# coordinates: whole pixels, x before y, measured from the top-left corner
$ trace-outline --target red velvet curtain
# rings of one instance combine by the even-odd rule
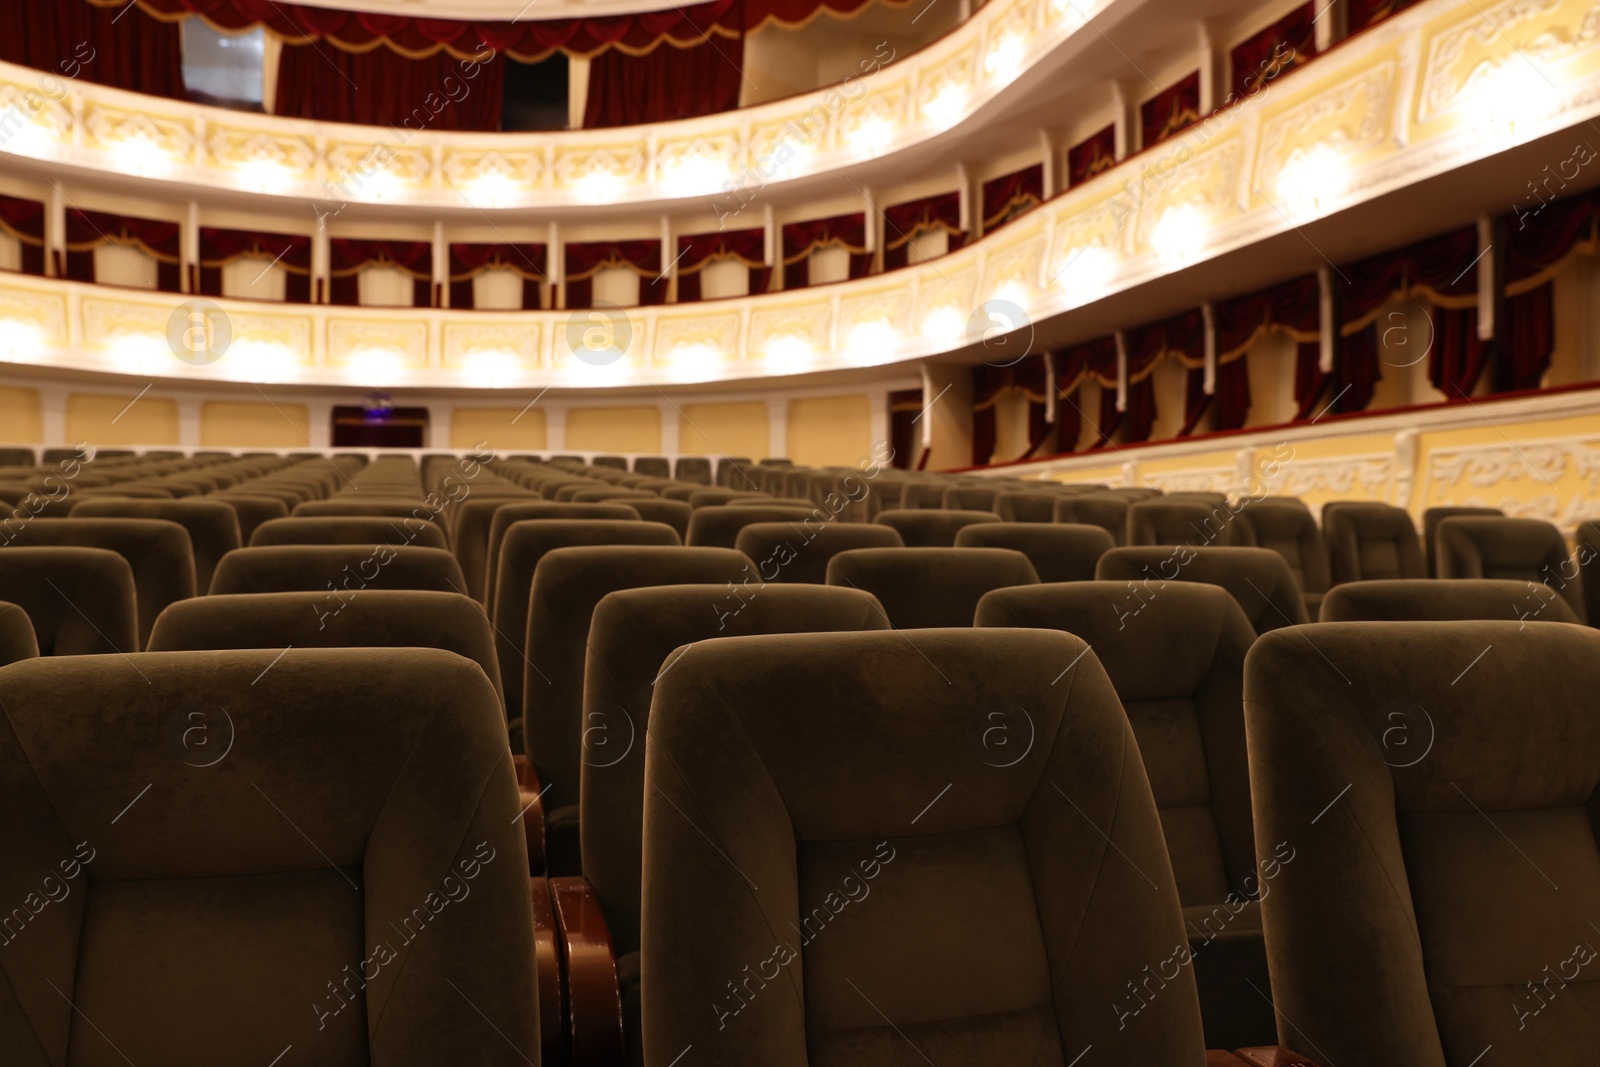
[[[564,245],[564,274],[565,306],[569,309],[584,309],[592,307],[592,276],[600,270],[610,267],[628,267],[640,276],[640,306],[652,306],[665,303],[667,280],[662,273],[661,247],[659,240],[635,240],[630,241],[578,243]]]
[[[433,303],[431,288],[431,242],[417,241],[335,238],[330,241],[330,302],[335,305],[350,306],[359,305],[359,273],[368,266],[395,266],[413,277],[413,307],[431,307]]]
[[[996,402],[1000,393],[1010,381],[1006,369],[980,363],[972,368],[973,393],[971,462],[973,466],[983,466],[991,463],[997,442],[997,423]]]
[[[1480,251],[1477,227],[1469,226],[1411,245],[1399,254],[1404,263],[1407,291],[1427,298],[1431,304],[1430,315],[1433,326],[1433,343],[1429,353],[1429,373],[1432,384],[1450,399],[1470,396],[1481,377],[1491,348],[1479,339],[1477,331],[1477,310],[1475,306],[1448,306],[1470,301],[1475,305],[1478,288],[1477,263]]]
[[[285,272],[285,303],[310,303],[311,237],[305,236],[202,227],[200,233],[200,293],[209,296],[223,296],[222,269],[230,260],[245,256],[275,261]]]
[[[997,229],[1043,201],[1043,164],[1036,164],[1013,173],[1001,176],[984,183],[982,189],[983,228],[985,233]]]
[[[771,269],[764,264],[765,234],[761,228],[679,236],[679,256],[676,267],[678,304],[701,301],[701,271],[712,262],[725,258],[736,259],[748,268],[748,289],[751,294],[765,292],[770,285]]]
[[[22,272],[37,275],[45,275],[44,242],[44,204],[37,201],[0,195],[0,230],[17,240],[20,246],[20,264]]]
[[[180,228],[178,223],[117,215],[106,212],[68,208],[66,214],[67,277],[73,281],[96,282],[94,250],[104,244],[130,245],[141,249],[157,260],[157,290],[176,293],[182,291],[180,264]]]
[[[472,309],[475,305],[473,278],[488,269],[506,269],[518,273],[522,279],[522,309],[535,310],[542,306],[540,283],[546,278],[547,252],[544,244],[480,244],[454,243],[449,246],[450,302],[451,309]]]
[[[870,272],[872,256],[866,250],[864,213],[855,213],[804,222],[785,224],[782,229],[783,265],[783,287],[787,290],[810,286],[809,257],[816,250],[837,245],[850,251],[849,279],[864,277]]]
[[[1002,367],[986,364],[973,367],[972,465],[981,466],[991,463],[997,443],[997,401],[1002,393],[1013,390],[1021,391],[1027,396],[1029,439],[1023,452],[1008,461],[1024,460],[1036,454],[1055,427],[1048,419],[1048,386],[1049,370],[1045,361],[1050,357],[1042,354],[1023,358],[1014,364]],[[1072,441],[1077,440],[1075,423]]]
[[[1376,384],[1382,377],[1374,315],[1404,284],[1404,260],[1398,254],[1391,252],[1339,267],[1333,273],[1336,333],[1336,353],[1333,386],[1336,395],[1335,408],[1340,413],[1364,410],[1371,400]]]
[[[442,50],[424,58],[408,58],[382,47],[359,54],[316,43],[284,47],[280,61],[274,113],[308,119],[403,127],[411,130],[490,131],[499,129],[503,94],[504,60],[494,55],[482,62],[458,59]]]
[[[1308,2],[1233,48],[1230,53],[1230,84],[1232,96],[1237,99],[1243,99],[1259,91],[1270,70],[1272,78],[1310,59],[1315,54],[1315,33],[1316,5]]]
[[[177,22],[163,22],[123,1],[111,6],[95,6],[80,0],[10,0],[5,6],[4,32],[0,32],[0,59],[50,72],[66,80],[77,79],[158,96],[181,99],[185,96],[181,59],[181,30]],[[41,86],[48,91],[53,86],[47,82]]]
[[[1251,405],[1246,349],[1265,331],[1276,329],[1286,333],[1299,344],[1296,360],[1295,398],[1299,409],[1315,401],[1327,379],[1316,371],[1320,354],[1320,288],[1316,275],[1307,275],[1215,305],[1213,309],[1217,363],[1214,385],[1215,415],[1214,428],[1220,430],[1241,428]],[[1195,390],[1203,387],[1203,377],[1197,381],[1192,367],[1187,385],[1187,415],[1197,422],[1204,409],[1192,396]],[[1301,358],[1309,348],[1310,356],[1309,376]],[[1189,422],[1186,433],[1194,427]]]
[[[1143,103],[1140,108],[1142,146],[1148,148],[1165,140],[1199,121],[1199,74],[1198,70]]]
[[[668,121],[737,109],[742,81],[743,36],[732,38],[710,37],[691,47],[660,47],[638,57],[612,48],[591,59],[583,127],[602,128]]]
[[[953,251],[961,247],[966,235],[960,228],[959,193],[950,192],[890,206],[884,210],[885,236],[883,263],[885,270],[901,269],[907,265],[910,242],[920,234],[942,229],[948,234],[948,250]]]
[[[1082,142],[1070,148],[1067,155],[1068,186],[1073,188],[1115,165],[1115,125],[1108,125]]]
[[[1547,202],[1540,200],[1538,207],[1528,211],[1516,210],[1498,221],[1497,228],[1504,253],[1504,279],[1506,290],[1498,336],[1501,342],[1502,364],[1496,385],[1505,391],[1539,388],[1554,346],[1553,277],[1582,243],[1592,250],[1596,244],[1597,198],[1593,192],[1563,200]]]
[[[1106,336],[1052,353],[1056,378],[1058,443],[1063,450],[1072,452],[1081,432],[1082,412],[1078,397],[1079,388],[1085,377],[1095,377],[1101,388],[1097,423],[1091,428],[1097,439],[1088,447],[1097,448],[1107,443],[1116,431],[1121,420],[1121,414],[1116,410],[1117,350],[1114,336]]]

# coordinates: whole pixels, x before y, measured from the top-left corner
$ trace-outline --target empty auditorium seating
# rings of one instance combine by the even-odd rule
[[[632,470],[637,473],[657,477],[672,477],[671,461],[662,456],[636,456],[632,464]]]
[[[1309,618],[1316,620],[1323,597],[1331,586],[1331,575],[1326,547],[1321,530],[1307,508],[1296,499],[1277,497],[1252,501],[1240,511],[1238,521],[1247,525],[1251,531],[1253,545],[1273,551],[1283,558],[1303,593]]]
[[[1114,546],[1109,534],[1099,527],[1067,524],[1019,523],[1002,522],[967,525],[957,532],[955,548],[1000,548],[1018,550],[1029,558],[1040,582],[1092,581],[1099,558]]]
[[[1504,517],[1502,509],[1486,507],[1430,507],[1423,512],[1424,553],[1429,577],[1438,577],[1437,532],[1439,524],[1448,518],[1461,517]]]
[[[298,505],[291,511],[291,517],[342,516],[379,516],[399,519],[410,518],[436,523],[448,535],[447,524],[440,511],[436,510],[420,499],[407,499],[380,497],[367,497],[353,494],[335,496],[326,500],[308,501]]]
[[[1275,998],[1285,1029],[1326,1063],[1364,1067],[1395,1064],[1467,1064],[1487,1054],[1514,1063],[1581,1063],[1600,1038],[1595,985],[1584,973],[1596,936],[1590,925],[1600,881],[1591,815],[1600,757],[1600,724],[1592,697],[1600,683],[1600,635],[1585,627],[1482,622],[1326,623],[1315,627],[1315,649],[1293,631],[1264,636],[1247,660],[1246,713],[1258,841],[1290,840],[1296,852],[1262,902]]]
[[[1254,545],[1254,539],[1249,526],[1239,521],[1225,503],[1214,503],[1197,498],[1163,497],[1131,503],[1126,514],[1127,536],[1124,543],[1130,546],[1157,545],[1225,546]]]
[[[1114,548],[1101,558],[1095,574],[1097,580],[1127,583],[1120,610],[1129,616],[1137,615],[1170,581],[1201,582],[1222,586],[1234,597],[1257,633],[1310,621],[1303,597],[1283,558],[1268,549],[1243,547],[1150,546]]]
[[[686,456],[677,458],[674,462],[670,476],[677,480],[709,485],[713,483],[710,460],[705,457]]]
[[[1439,578],[1509,579],[1542,583],[1564,598],[1579,616],[1585,611],[1579,566],[1574,562],[1558,529],[1553,524],[1539,520],[1496,517],[1445,517],[1437,527]]]
[[[442,529],[433,523],[415,519],[372,516],[326,516],[276,519],[262,523],[253,533],[247,547],[282,545],[412,545],[426,548],[445,549],[446,543]]]
[[[217,566],[209,592],[213,595],[313,591],[324,592],[323,611],[334,612],[355,592],[364,589],[421,590],[464,593],[465,583],[458,563],[447,550],[378,544],[302,544],[243,548],[226,554]]]
[[[175,522],[187,529],[194,558],[196,590],[208,589],[216,565],[223,555],[242,546],[238,515],[230,505],[213,499],[199,498],[166,501],[146,500],[121,500],[107,499],[79,501],[69,514],[89,518],[130,518],[163,519]]]
[[[971,626],[978,601],[990,590],[1040,581],[1027,557],[1019,551],[994,548],[907,548],[852,549],[834,556],[827,568],[828,585],[846,585],[875,595],[895,629]]]
[[[492,608],[498,578],[499,558],[506,531],[517,522],[544,519],[624,521],[641,518],[640,512],[630,505],[616,503],[574,504],[549,501],[531,501],[527,503],[506,503],[494,509],[490,522],[483,587],[485,604]]]
[[[1093,525],[1106,529],[1118,546],[1126,544],[1128,500],[1122,496],[1098,493],[1063,495],[1055,504],[1054,521],[1058,523]]]
[[[288,517],[288,506],[275,496],[230,491],[216,494],[216,499],[223,501],[234,509],[239,524],[241,544],[248,545],[255,529],[265,522]]]
[[[137,600],[133,571],[123,556],[102,548],[64,547],[10,548],[0,552],[0,600],[21,609],[30,621],[37,655],[51,656],[108,654],[137,652],[140,647]]]
[[[1083,642],[1061,632],[1000,630],[925,631],[912,648],[900,633],[819,634],[732,638],[693,645],[657,683],[646,762],[643,949],[644,1060],[665,1065],[691,1044],[698,1063],[1067,1063],[1092,1046],[1098,1063],[1201,1063],[1205,1055],[1191,971],[1177,966],[1168,988],[1119,1025],[1116,1001],[1124,972],[1132,982],[1186,941],[1183,921],[1156,814],[1131,731],[1110,684]],[[1014,714],[1027,707],[1038,744],[1005,770],[982,762],[972,740],[989,710]],[[747,966],[772,977],[748,996],[735,996]],[[769,899],[795,919],[774,921]]]
[[[1257,896],[1263,894],[1252,827],[1243,713],[1244,660],[1256,635],[1237,604],[1223,588],[1197,583],[1172,583],[1131,620],[1122,608],[1127,586],[1116,582],[1081,582],[999,589],[983,597],[976,615],[977,626],[1047,628],[1074,634],[1092,647],[1127,712],[1157,805],[1185,917],[1208,1045],[1225,1049],[1276,1041],[1273,1012],[1264,995],[1269,986]]]
[[[689,524],[693,509],[687,502],[647,496],[630,498],[620,502],[630,508],[641,518],[647,521],[664,523],[672,527],[678,534],[681,540],[687,540]]]
[[[802,522],[757,523],[744,526],[739,532],[735,547],[752,561],[760,580],[765,582],[825,584],[829,561],[840,552],[864,548],[903,548],[899,534],[888,526],[863,523],[821,522],[809,519]]]
[[[40,653],[31,621],[26,611],[16,604],[0,600],[0,667],[26,659],[37,657]]]
[[[946,486],[941,503],[943,509],[953,511],[994,511],[996,498],[1004,489],[994,484],[956,485]]]
[[[33,519],[12,532],[11,547],[78,547],[107,549],[124,557],[133,573],[136,594],[138,647],[142,647],[157,616],[169,603],[196,595],[194,558],[187,530],[173,521],[153,519],[64,518],[60,519]]]
[[[736,545],[740,529],[755,523],[790,522],[797,523],[804,522],[819,514],[818,510],[789,505],[768,504],[762,501],[750,502],[731,502],[722,506],[696,507],[690,519],[687,542],[690,546],[732,548]]]
[[[514,779],[494,692],[473,663],[439,650],[295,650],[270,650],[154,654],[119,656],[35,659],[0,671],[0,879],[7,904],[7,968],[21,968],[0,1018],[0,1042],[8,1063],[271,1062],[287,1050],[338,1063],[464,1062],[525,1067],[538,1041],[532,919]],[[194,756],[195,728],[213,745],[236,736],[221,763],[206,767]],[[21,929],[12,910],[40,901]]]
[[[993,509],[1003,521],[1012,522],[1048,523],[1054,521],[1055,502],[1062,496],[1059,491],[1014,490],[998,493],[993,503]]]
[[[1338,502],[1323,506],[1323,531],[1329,554],[1332,580],[1336,583],[1374,579],[1425,578],[1427,573],[1415,527],[1408,512],[1385,504]]]
[[[1322,600],[1320,619],[1325,622],[1392,621],[1508,620],[1576,623],[1580,621],[1562,596],[1541,583],[1503,579],[1405,579],[1352,582],[1337,587]]]
[[[990,511],[903,509],[880,511],[873,521],[890,527],[898,533],[906,546],[920,548],[953,547],[958,532],[967,525],[998,522],[1001,517]]]

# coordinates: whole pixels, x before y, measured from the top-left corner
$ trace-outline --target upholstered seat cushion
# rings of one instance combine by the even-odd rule
[[[226,552],[242,547],[241,530],[236,511],[226,503],[211,499],[194,499],[166,501],[105,498],[79,501],[72,509],[72,516],[87,518],[127,518],[166,519],[182,525],[188,532],[194,557],[196,589],[208,589],[217,563]]]
[[[744,526],[739,533],[735,547],[752,561],[761,580],[767,582],[825,584],[829,561],[840,552],[863,548],[903,548],[899,533],[887,526],[865,523],[823,522],[815,518],[799,522],[759,523]]]
[[[1445,518],[1437,528],[1438,576],[1447,579],[1507,579],[1542,583],[1565,600],[1581,619],[1585,610],[1579,565],[1570,558],[1565,541],[1554,524],[1540,520],[1497,517],[1456,517]]]
[[[828,512],[795,506],[750,502],[731,501],[719,506],[695,506],[690,521],[686,544],[697,547],[735,548],[740,529],[754,523],[785,522],[803,522],[816,516],[816,521],[826,520]]]
[[[1391,621],[1510,620],[1575,623],[1579,621],[1563,598],[1539,582],[1484,579],[1401,579],[1403,580],[1346,582],[1329,592],[1322,602],[1320,620],[1326,622]]]
[[[1106,492],[1096,492],[1065,495],[1055,503],[1054,521],[1058,523],[1092,525],[1105,529],[1118,546],[1127,544],[1127,511],[1130,502],[1127,497]]]
[[[409,518],[370,516],[309,516],[269,520],[256,528],[247,547],[263,547],[279,545],[408,545],[427,548],[445,549],[447,544],[443,531],[436,523]]]
[[[1377,503],[1334,502],[1324,506],[1323,531],[1329,554],[1332,580],[1336,583],[1376,579],[1425,578],[1427,572],[1416,530],[1409,514],[1403,509]]]
[[[1234,597],[1257,633],[1310,621],[1300,589],[1282,557],[1264,548],[1230,547],[1147,546],[1117,548],[1103,555],[1097,567],[1096,580],[1126,583],[1128,592],[1123,609],[1135,614],[1142,603],[1158,595],[1169,581],[1203,582],[1222,586]]]
[[[963,527],[957,534],[955,546],[959,548],[1001,548],[1019,551],[1028,557],[1040,581],[1046,583],[1092,580],[1099,558],[1114,546],[1110,536],[1099,527],[1067,524],[1002,522],[975,524]]]
[[[1195,498],[1161,497],[1131,503],[1127,512],[1127,545],[1251,546],[1256,542],[1249,524],[1238,520],[1237,512],[1224,503]]]
[[[416,589],[456,592],[464,591],[464,580],[454,556],[442,549],[377,544],[283,545],[240,549],[227,554],[218,565],[210,591],[212,595],[304,591],[322,591],[327,610],[331,611],[356,591],[363,589]]]
[[[133,573],[124,557],[106,549],[71,547],[10,548],[0,552],[0,599],[25,612],[31,623],[30,640],[35,643],[35,655],[53,656],[127,653],[139,651],[136,586]]]
[[[873,594],[880,601],[893,627],[906,628],[971,626],[980,598],[993,589],[1039,582],[1029,559],[1019,551],[994,548],[887,548],[851,550],[838,554],[829,562],[827,584],[850,586]]]

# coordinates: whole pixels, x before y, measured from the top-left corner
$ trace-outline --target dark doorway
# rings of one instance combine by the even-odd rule
[[[358,406],[351,405],[333,407],[332,447],[369,447],[422,448],[425,444],[429,419],[428,408],[408,408],[373,405]]]
[[[919,459],[921,427],[916,422],[923,405],[923,389],[911,389],[891,392],[889,396],[891,446],[894,451],[891,466],[901,469],[910,469],[917,466]]]

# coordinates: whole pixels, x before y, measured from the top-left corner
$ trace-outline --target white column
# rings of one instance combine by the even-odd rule
[[[45,243],[46,275],[65,277],[66,215],[66,197],[58,182],[52,182],[46,208],[45,227]],[[57,259],[61,260],[59,272],[57,268]]]
[[[1340,0],[1317,0],[1316,14],[1313,21],[1315,38],[1314,44],[1318,54],[1325,51],[1343,39],[1347,34],[1347,6]]]
[[[1336,352],[1336,325],[1334,321],[1334,297],[1331,268],[1325,266],[1318,268],[1319,296],[1319,372],[1326,374],[1333,372]]]
[[[958,226],[968,234],[968,244],[977,236],[978,226],[974,220],[972,179],[967,164],[957,162]]]
[[[1048,200],[1057,194],[1061,188],[1059,151],[1054,135],[1048,129],[1040,129],[1039,135],[1042,163],[1042,183],[1043,199]]]
[[[551,310],[564,305],[566,296],[562,290],[564,259],[562,248],[559,223],[553,220],[548,225],[546,260],[546,271],[550,293],[549,305]],[[561,299],[558,304],[558,293]]]
[[[327,303],[331,298],[331,284],[330,280],[331,258],[329,239],[326,226],[320,224],[312,233],[311,264],[312,303]]]
[[[451,436],[453,408],[445,406],[430,406],[429,413],[428,447],[434,449],[452,449]]]
[[[1203,321],[1203,356],[1204,360],[1203,377],[1203,394],[1214,396],[1217,359],[1216,337],[1214,319],[1214,304],[1207,302],[1201,306]]]
[[[41,404],[41,426],[42,444],[48,446],[59,446],[78,443],[66,441],[66,424],[65,419],[67,394],[63,388],[46,386],[40,388]]]
[[[332,428],[331,424],[333,403],[329,399],[311,398],[306,401],[308,420],[309,447],[318,451],[326,451],[332,447]]]
[[[1125,412],[1127,408],[1127,394],[1128,378],[1126,336],[1124,331],[1118,330],[1114,335],[1116,354],[1117,380],[1116,393],[1116,411]]]
[[[1115,111],[1114,128],[1115,158],[1120,161],[1138,152],[1142,148],[1139,109],[1140,86],[1144,83],[1125,80],[1112,81],[1113,102]]]
[[[546,450],[550,452],[557,452],[566,450],[566,420],[567,408],[563,405],[545,405],[546,419]]]
[[[201,428],[201,399],[194,397],[180,397],[177,401],[178,427],[178,446],[186,448],[197,448],[202,445]]]
[[[680,452],[680,412],[678,406],[663,397],[658,406],[660,417],[661,434],[660,451],[667,456],[677,456]]]
[[[767,399],[769,431],[768,458],[782,458],[788,455],[788,408],[789,404],[787,396]]]
[[[1220,37],[1213,25],[1204,19],[1195,23],[1200,80],[1199,93],[1199,112],[1202,117],[1207,116],[1223,104],[1228,93],[1226,67],[1226,53],[1219,43]]]
[[[180,288],[184,293],[196,294],[200,293],[200,214],[199,203],[193,199],[187,203],[186,221],[180,232]]]
[[[1478,338],[1486,341],[1494,339],[1496,327],[1495,317],[1497,308],[1497,266],[1499,259],[1493,250],[1494,236],[1494,221],[1492,216],[1482,215],[1477,220],[1479,255],[1477,264],[1478,300]]]
[[[879,389],[869,393],[870,407],[870,441],[875,450],[880,443],[888,443],[890,434],[889,389]]]
[[[431,302],[433,306],[442,307],[448,306],[449,278],[449,253],[442,221],[436,220],[433,226],[431,276],[432,287]]]

